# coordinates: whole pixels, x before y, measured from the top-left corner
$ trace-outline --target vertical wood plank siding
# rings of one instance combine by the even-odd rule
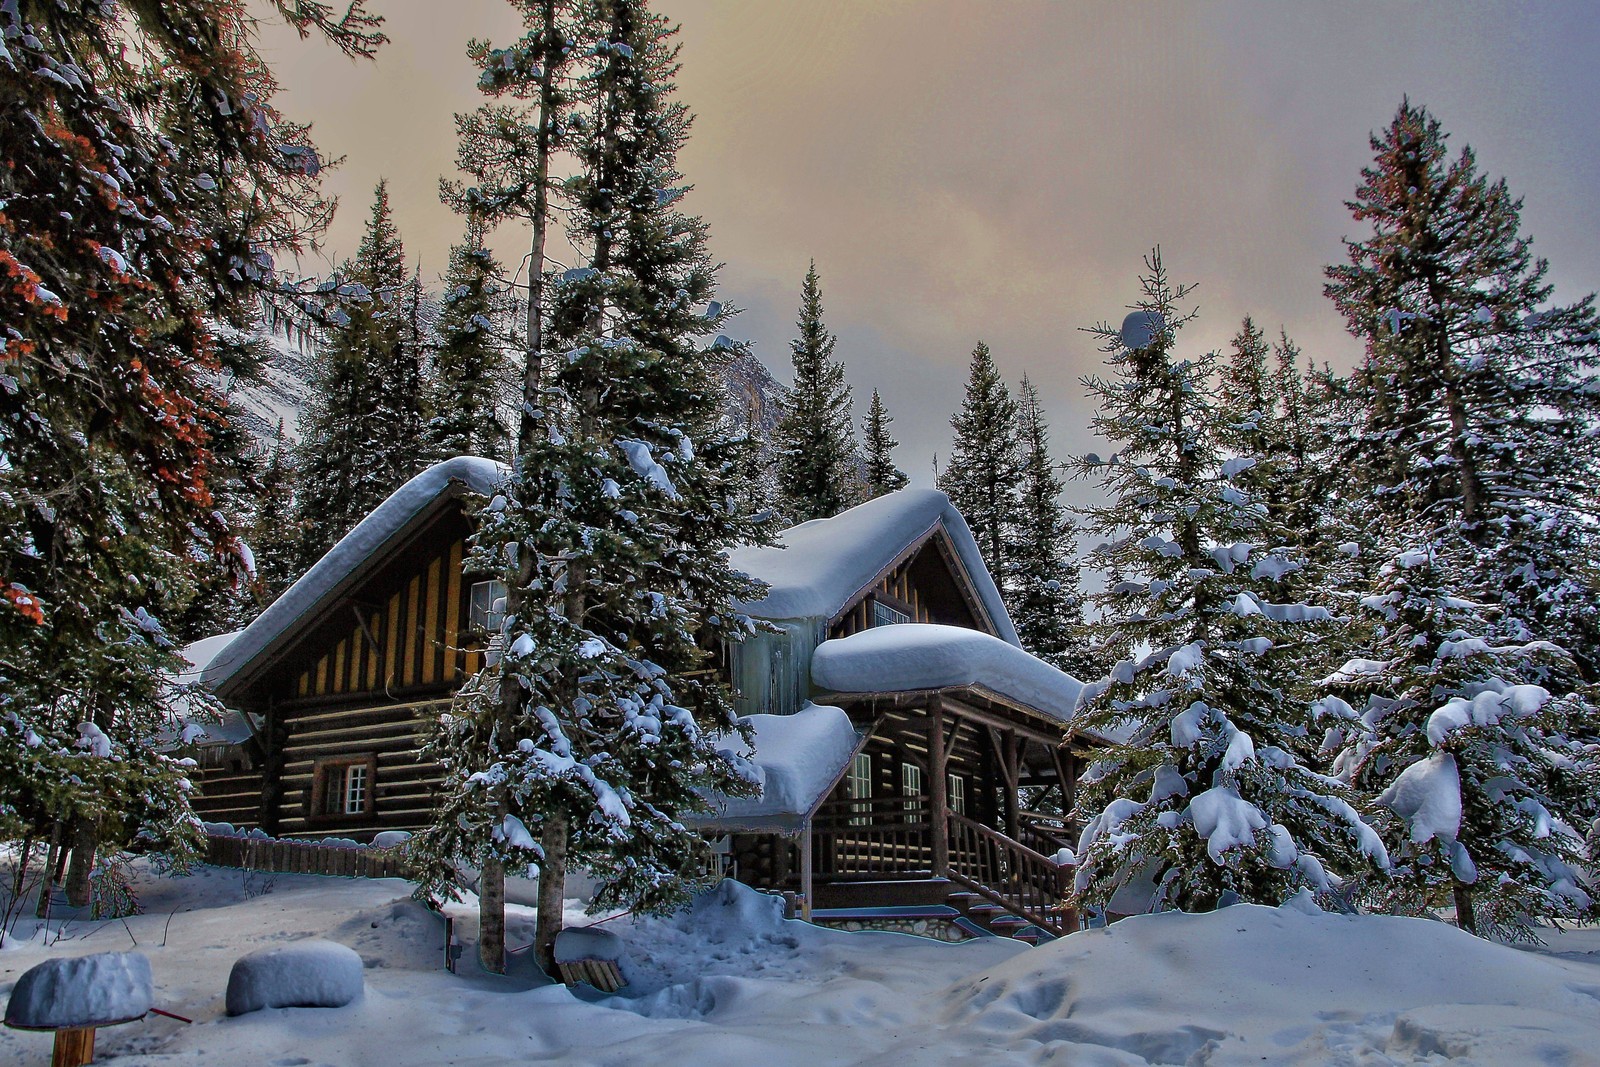
[[[472,634],[465,632],[470,620],[466,609],[467,584],[463,578],[464,542],[458,540],[432,559],[402,588],[376,607],[360,609],[367,625],[353,615],[349,629],[315,665],[300,674],[293,688],[294,696],[305,697],[382,692],[388,689],[454,682],[482,667],[482,650],[470,647]]]

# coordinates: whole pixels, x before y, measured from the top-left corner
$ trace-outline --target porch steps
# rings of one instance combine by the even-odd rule
[[[1013,914],[1001,905],[993,903],[975,892],[956,892],[947,897],[947,903],[961,914],[955,924],[970,933],[1011,938],[1032,945],[1055,939],[1054,935],[1042,929],[1025,918]]]

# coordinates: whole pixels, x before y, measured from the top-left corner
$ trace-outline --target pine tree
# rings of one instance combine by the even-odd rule
[[[794,523],[835,515],[858,501],[858,452],[853,429],[851,390],[844,378],[844,365],[833,360],[836,339],[824,326],[820,279],[813,260],[804,279],[797,328],[800,335],[791,342],[794,383],[780,400],[782,415],[774,435],[779,447],[778,473],[783,509]]]
[[[1474,548],[1462,538],[1448,538],[1395,552],[1380,573],[1378,586],[1363,604],[1377,619],[1371,644],[1323,682],[1328,694],[1317,707],[1330,721],[1323,748],[1334,757],[1335,774],[1398,815],[1388,839],[1396,863],[1393,882],[1375,891],[1371,901],[1386,910],[1417,915],[1435,906],[1453,905],[1463,930],[1517,939],[1532,938],[1538,919],[1591,919],[1597,911],[1583,879],[1585,802],[1593,795],[1597,766],[1592,748],[1573,740],[1574,716],[1587,713],[1581,702],[1519,679],[1539,676],[1539,660],[1561,660],[1565,654],[1546,642],[1494,643],[1484,608],[1458,597],[1454,559],[1470,557]]]
[[[1060,500],[1064,484],[1049,450],[1048,429],[1037,390],[1025,374],[1019,392],[1020,443],[1022,450],[1022,486],[1014,559],[1012,613],[1024,649],[1075,676],[1088,677],[1091,666],[1084,643],[1083,600],[1077,565],[1073,559],[1077,543],[1071,520]]]
[[[513,480],[518,482],[546,430],[543,407],[561,399],[544,391],[547,305],[553,274],[545,256],[559,183],[552,180],[552,164],[583,124],[572,103],[594,36],[585,29],[579,5],[568,0],[509,0],[522,15],[525,33],[512,47],[498,48],[477,38],[468,43],[468,54],[480,71],[478,88],[493,100],[457,118],[458,166],[473,182],[441,180],[441,198],[457,211],[493,227],[513,219],[527,224],[530,242],[525,264],[528,282],[524,313]],[[423,873],[418,894],[434,899],[454,894],[454,868],[463,859],[479,866],[479,956],[483,967],[498,974],[505,970],[505,837],[493,835],[511,809],[499,790],[478,819],[454,814],[455,803],[481,803],[484,798],[460,795],[442,806],[429,832],[419,836],[416,851]],[[463,779],[494,768],[512,751],[513,726],[526,712],[523,693],[500,673],[485,671],[458,695],[454,710],[435,740],[440,759]],[[518,552],[508,569],[506,617],[522,618],[528,589],[539,580],[538,560],[532,552]],[[473,723],[473,731],[464,737],[456,732],[459,723]],[[526,863],[530,850],[509,853],[512,860]]]
[[[248,543],[253,550],[256,576],[253,592],[258,608],[263,609],[278,597],[300,573],[296,566],[302,535],[294,505],[297,476],[284,423],[280,418],[273,444],[266,455]]]
[[[420,385],[415,369],[417,343],[407,336],[412,329],[403,246],[390,209],[386,183],[380,180],[366,231],[354,259],[346,265],[339,291],[345,299],[341,315],[329,329],[328,342],[318,353],[296,461],[300,479],[297,518],[304,534],[300,556],[301,569],[308,567],[415,472],[421,458],[413,412]]]
[[[865,467],[866,493],[869,499],[902,489],[910,482],[907,475],[894,464],[892,453],[899,443],[891,434],[888,425],[894,421],[882,403],[878,390],[874,389],[868,411],[863,422],[863,436],[865,443]]]
[[[1077,465],[1081,474],[1103,476],[1109,503],[1083,509],[1091,531],[1107,539],[1088,558],[1108,575],[1108,588],[1095,596],[1099,645],[1122,657],[1107,677],[1086,689],[1073,728],[1117,737],[1083,779],[1077,810],[1085,820],[1076,890],[1082,902],[1105,906],[1119,890],[1145,886],[1157,906],[1206,911],[1230,898],[1277,905],[1302,888],[1331,893],[1344,877],[1382,870],[1388,860],[1378,835],[1355,812],[1352,793],[1311,770],[1309,702],[1298,699],[1297,645],[1333,620],[1326,608],[1276,601],[1277,580],[1297,566],[1291,556],[1263,547],[1281,542],[1264,507],[1234,480],[1250,467],[1250,457],[1222,458],[1212,355],[1181,359],[1175,353],[1177,334],[1194,316],[1178,309],[1189,290],[1170,285],[1157,252],[1148,259],[1142,298],[1124,330],[1096,327],[1116,377],[1084,379],[1100,406],[1094,428],[1120,449],[1108,463],[1090,455]]]
[[[0,6],[0,94],[6,113],[6,165],[0,168],[0,483],[0,824],[0,836],[72,851],[68,895],[82,904],[93,863],[138,838],[184,862],[195,856],[201,830],[185,799],[186,769],[154,743],[172,716],[165,701],[180,663],[161,619],[182,606],[170,590],[191,591],[217,570],[242,579],[247,556],[218,507],[210,479],[222,406],[208,385],[223,332],[250,326],[258,299],[285,295],[271,255],[300,249],[328,212],[317,185],[318,159],[304,132],[273,110],[271,74],[253,47],[253,22],[239,2]],[[369,54],[383,40],[358,2],[340,23],[329,23],[325,9],[283,2],[276,8],[304,31],[321,26],[352,54]]]
[[[514,584],[502,658],[464,692],[429,750],[447,768],[441,811],[421,842],[425,855],[540,867],[537,959],[551,970],[568,863],[580,863],[603,882],[596,904],[623,903],[646,910],[674,906],[701,882],[705,845],[680,820],[705,805],[701,790],[751,788],[715,738],[736,728],[729,691],[706,666],[723,641],[738,641],[753,628],[733,602],[761,594],[756,583],[729,568],[724,552],[753,532],[747,519],[727,509],[740,449],[723,436],[715,373],[727,349],[698,343],[726,314],[712,301],[716,270],[705,248],[705,225],[682,210],[683,182],[674,160],[688,132],[689,114],[670,96],[677,61],[670,27],[635,0],[604,0],[571,27],[574,51],[585,62],[570,120],[567,238],[583,259],[551,285],[544,323],[546,377],[542,403],[523,412],[534,424],[505,489],[485,508],[474,560]],[[444,888],[438,871],[423,889]]]
[[[1406,816],[1407,875],[1389,906],[1417,911],[1449,887],[1461,926],[1522,935],[1531,920],[1581,913],[1590,903],[1567,884],[1574,853],[1570,827],[1586,825],[1596,812],[1590,765],[1566,750],[1567,719],[1592,739],[1594,713],[1574,697],[1552,697],[1595,677],[1600,620],[1593,585],[1589,432],[1598,402],[1586,384],[1600,355],[1594,298],[1552,307],[1544,262],[1533,259],[1507,185],[1480,177],[1470,148],[1450,161],[1439,121],[1405,101],[1384,133],[1371,139],[1375,158],[1349,207],[1373,234],[1347,243],[1349,263],[1329,268],[1327,291],[1367,350],[1351,389],[1360,406],[1344,467],[1362,477],[1368,522],[1385,531],[1386,567],[1364,604],[1380,615],[1371,644],[1362,654],[1367,694],[1341,759],[1352,779]],[[1425,833],[1406,799],[1425,786],[1463,808],[1461,824]]]
[[[1429,531],[1451,527],[1476,548],[1463,594],[1500,607],[1497,629],[1509,640],[1548,639],[1570,650],[1585,682],[1600,679],[1600,600],[1592,583],[1592,427],[1600,413],[1600,396],[1589,385],[1600,360],[1600,324],[1592,295],[1570,305],[1552,305],[1546,262],[1532,258],[1529,240],[1520,235],[1520,205],[1501,180],[1491,183],[1479,173],[1470,147],[1450,161],[1441,124],[1424,110],[1405,101],[1387,129],[1370,141],[1375,155],[1350,206],[1356,220],[1372,225],[1371,236],[1346,242],[1350,262],[1328,268],[1327,291],[1367,350],[1354,382],[1365,409],[1348,468],[1364,474],[1382,521],[1409,526],[1430,541]]]
[[[512,374],[503,343],[506,302],[498,284],[499,265],[484,244],[485,230],[481,221],[469,217],[465,240],[452,248],[438,328],[440,343],[433,364],[431,410],[428,433],[435,454],[441,458],[465,455],[507,460],[511,433],[504,410],[504,394]]]
[[[969,524],[987,565],[1010,602],[1011,542],[1019,519],[1020,449],[1017,433],[1017,407],[992,360],[988,347],[980,341],[974,350],[961,410],[950,419],[955,433],[949,462],[936,481]]]

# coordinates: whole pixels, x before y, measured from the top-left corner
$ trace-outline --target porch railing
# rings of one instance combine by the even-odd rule
[[[828,801],[820,806],[812,821],[815,846],[815,869],[818,874],[834,876],[880,877],[887,875],[929,874],[932,867],[932,843],[928,801],[923,795]]]
[[[1062,904],[1070,887],[1071,868],[1058,865],[1039,852],[976,821],[952,812],[948,814],[950,830],[950,878],[986,899],[1051,932],[1061,935],[1077,930],[1077,916]]]

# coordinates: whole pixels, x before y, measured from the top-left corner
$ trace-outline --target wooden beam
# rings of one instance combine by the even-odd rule
[[[801,869],[800,874],[802,918],[807,921],[811,921],[813,906],[813,833],[810,818],[805,821],[800,838],[800,859]]]
[[[948,804],[946,770],[948,751],[944,730],[944,712],[942,700],[935,698],[929,704],[928,740],[930,751],[929,779],[927,787],[930,803],[930,828],[933,878],[949,877],[949,841]]]

